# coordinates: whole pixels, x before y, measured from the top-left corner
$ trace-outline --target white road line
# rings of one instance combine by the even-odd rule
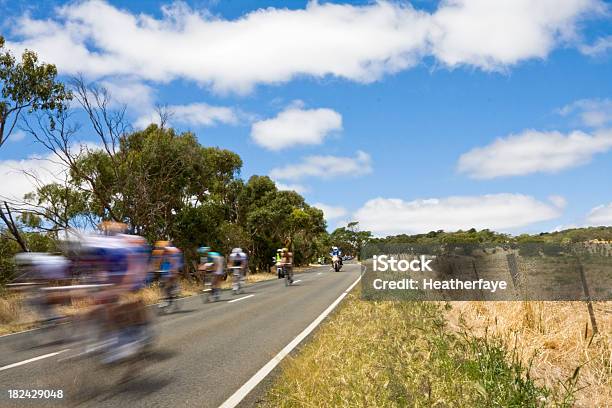
[[[250,294],[252,295],[248,295],[237,299],[235,299],[227,302],[230,303],[235,302],[249,298],[254,296],[254,294]]]
[[[303,281],[301,280],[302,279],[293,281],[293,283],[297,283]]]
[[[0,367],[0,371],[4,371],[5,370],[23,365],[40,360],[50,357],[52,357],[62,353],[69,350],[70,349],[65,349],[57,352],[50,353],[19,362],[4,366]]]
[[[234,408],[280,363],[285,356],[286,356],[305,338],[325,319],[361,279],[361,276],[353,283],[326,309],[305,329],[287,345],[240,388],[221,405],[220,408]]]
[[[322,275],[322,272],[318,272],[317,275]]]
[[[4,334],[5,335],[0,335],[0,338],[17,335],[19,334],[40,330],[40,328],[31,328],[33,329],[29,329],[16,332],[12,333]]]

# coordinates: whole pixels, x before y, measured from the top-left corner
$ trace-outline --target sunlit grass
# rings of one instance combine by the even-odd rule
[[[452,307],[446,314],[451,328],[458,332],[467,330],[475,337],[493,336],[501,341],[505,347],[516,351],[516,356],[522,363],[530,365],[530,375],[538,384],[551,389],[557,401],[564,401],[580,407],[598,407],[611,406],[612,396],[612,302],[595,302],[595,311],[599,332],[595,337],[592,332],[585,302],[532,302],[452,302]]]
[[[311,340],[294,357],[288,357],[282,365],[281,373],[261,405],[268,407],[412,407],[512,407],[536,407],[550,404],[549,391],[544,387],[537,386],[527,375],[527,370],[500,342],[492,338],[476,338],[467,333],[456,333],[446,327],[443,306],[434,303],[402,302],[370,302],[359,299],[358,288],[344,300],[338,309],[318,330]]]

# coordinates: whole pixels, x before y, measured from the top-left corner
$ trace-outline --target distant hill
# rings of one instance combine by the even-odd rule
[[[575,228],[552,232],[545,232],[537,234],[523,234],[516,236],[500,233],[486,229],[479,231],[473,228],[469,230],[465,231],[446,232],[442,230],[434,231],[424,234],[419,234],[411,235],[403,234],[381,238],[373,238],[370,242],[381,243],[405,243],[425,245],[443,243],[517,243],[532,242],[555,243],[588,242],[586,241],[608,241],[612,242],[612,227],[603,227]]]

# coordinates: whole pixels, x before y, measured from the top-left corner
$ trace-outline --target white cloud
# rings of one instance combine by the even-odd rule
[[[58,9],[54,19],[38,20],[25,16],[14,22],[12,31],[16,40],[7,44],[14,50],[29,48],[38,52],[44,60],[54,62],[64,74],[82,72],[89,76],[132,75],[148,80],[164,82],[182,78],[208,85],[219,91],[249,92],[256,84],[286,82],[299,75],[318,77],[333,76],[359,82],[371,82],[389,73],[394,73],[414,66],[431,54],[446,66],[466,64],[487,70],[504,68],[530,58],[544,58],[559,44],[573,41],[577,25],[587,14],[604,11],[600,0],[510,0],[493,2],[489,0],[443,0],[434,12],[419,11],[405,3],[381,1],[365,5],[333,4],[310,1],[304,9],[270,8],[256,10],[233,20],[227,20],[204,11],[195,11],[180,1],[162,8],[162,18],[132,13],[99,0],[70,3]]]
[[[37,187],[34,179],[24,172],[34,175],[41,183],[45,184],[61,180],[65,172],[65,166],[57,161],[53,155],[50,154],[43,157],[32,156],[26,159],[18,160],[4,160],[0,161],[0,196],[9,199],[21,200],[25,194],[33,192]]]
[[[564,197],[557,195],[552,195],[548,197],[549,201],[556,207],[561,209],[566,207],[567,203],[567,201]]]
[[[551,228],[550,232],[558,232],[566,230],[571,229],[581,228],[581,226],[574,224],[563,224],[555,226],[552,230]]]
[[[13,200],[21,200],[25,194],[35,191],[37,186],[55,182],[63,182],[65,178],[67,169],[64,163],[59,160],[53,153],[48,153],[44,155],[32,155],[25,159],[11,160],[0,160],[0,198],[5,198]],[[97,150],[103,149],[101,144],[90,142],[76,142],[70,148],[72,154],[76,155]]]
[[[609,36],[598,38],[592,45],[583,45],[579,48],[581,52],[587,55],[592,56],[597,56],[605,54],[612,48],[612,35],[607,35]]]
[[[270,173],[270,177],[277,180],[296,180],[308,177],[314,177],[330,179],[339,176],[357,176],[367,174],[372,171],[371,162],[371,157],[366,153],[362,151],[357,151],[355,158],[347,157],[327,155],[315,156],[308,156],[300,163],[272,169]]]
[[[607,98],[603,99],[585,99],[579,100],[565,106],[558,111],[561,115],[565,116],[573,114],[576,114],[584,125],[591,127],[601,127],[612,124],[612,100]]]
[[[604,7],[600,2],[588,0],[572,0],[568,1],[548,0],[511,0],[503,1],[481,0],[444,0],[433,16],[432,29],[432,53],[441,61],[450,66],[465,64],[473,65],[487,70],[498,69],[531,58],[545,58],[557,44],[575,39],[576,21],[587,12],[603,12]]]
[[[334,131],[338,131],[342,129],[342,118],[340,114],[331,109],[324,108],[312,109],[303,109],[301,105],[297,105],[293,104],[281,112],[274,118],[258,121],[252,124],[251,136],[256,143],[266,148],[273,150],[279,150],[296,145],[314,145],[321,144],[328,135]]]
[[[278,190],[285,191],[294,191],[300,194],[302,194],[309,191],[309,188],[303,185],[299,184],[287,184],[275,181],[276,186]]]
[[[165,108],[170,115],[169,120],[170,123],[177,123],[195,126],[214,126],[220,124],[229,124],[233,125],[239,123],[239,114],[235,109],[227,107],[213,106],[203,103],[195,103],[184,105],[170,105]],[[140,116],[135,122],[136,127],[144,128],[152,123],[159,123],[159,117],[155,109],[151,108],[148,112]]]
[[[608,226],[612,225],[612,203],[609,204],[597,206],[590,211],[586,218],[587,224],[593,226]]]
[[[314,203],[313,206],[322,210],[324,214],[325,219],[328,221],[334,219],[340,218],[345,216],[349,213],[347,211],[344,207],[338,206],[332,206],[321,203]]]
[[[457,196],[409,201],[390,198],[376,198],[368,201],[353,215],[363,230],[369,230],[379,236],[406,233],[423,233],[436,230],[454,231],[460,229],[465,230],[471,228],[482,229],[486,228],[501,231],[522,227],[538,222],[558,218],[561,214],[561,209],[555,205],[548,204],[527,195],[504,193],[478,196]]]
[[[606,152],[612,147],[612,130],[603,130],[590,135],[580,131],[575,131],[565,135],[557,131],[547,132],[541,132],[533,130],[527,130],[522,133],[498,139],[488,146],[473,149],[459,157],[458,170],[478,179],[490,179],[503,176],[515,176],[538,172],[546,172],[551,173],[584,164],[590,161],[594,154]]]
[[[107,78],[99,83],[100,85],[109,92],[112,103],[125,105],[137,112],[148,110],[154,105],[154,89],[150,86],[135,78]]]
[[[138,128],[144,128],[153,122],[159,124],[159,117],[155,103],[155,89],[148,84],[132,76],[125,78],[118,77],[106,78],[99,82],[101,86],[109,92],[113,105],[126,105],[130,112],[135,116],[134,126]],[[201,102],[188,104],[163,106],[170,115],[168,121],[170,125],[175,123],[193,126],[213,126],[219,124],[227,124],[234,125],[238,123],[242,117],[249,116],[231,107],[214,106]]]
[[[21,130],[14,130],[9,136],[8,140],[14,142],[18,142],[24,140],[26,137],[27,136],[25,132]]]

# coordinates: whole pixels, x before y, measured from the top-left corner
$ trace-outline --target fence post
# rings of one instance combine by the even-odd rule
[[[471,261],[472,267],[476,280],[478,280],[480,279],[476,266],[475,260],[472,257]],[[480,296],[480,300],[485,300],[485,297],[482,288],[480,288],[479,291]]]
[[[521,288],[521,279],[517,261],[515,253],[511,253],[506,255],[508,266],[509,271],[515,290],[515,294],[517,298],[520,298]]]
[[[518,267],[515,254],[511,253],[506,255],[510,274],[513,282],[514,287],[517,289],[519,288],[519,274]]]
[[[593,336],[598,333],[598,329],[595,316],[594,311],[586,278],[583,267],[579,259],[578,260],[578,267],[586,300],[588,310],[593,332]]]

